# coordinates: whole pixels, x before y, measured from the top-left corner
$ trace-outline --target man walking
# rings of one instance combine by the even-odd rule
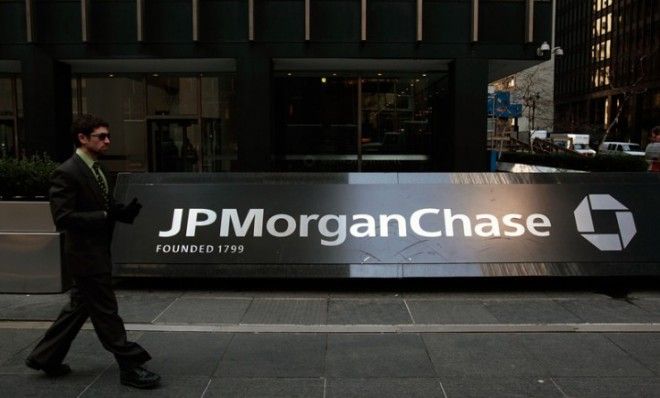
[[[65,263],[74,281],[70,294],[70,301],[26,360],[27,367],[43,371],[50,376],[61,376],[71,372],[71,368],[63,362],[72,342],[86,320],[90,318],[96,333],[104,348],[114,354],[120,368],[120,383],[139,388],[151,388],[158,385],[160,376],[143,368],[142,364],[152,358],[139,344],[128,341],[123,321],[119,316],[117,302],[111,283],[112,264],[110,250],[114,221],[132,223],[142,207],[135,198],[127,205],[116,203],[113,199],[106,175],[98,162],[99,156],[106,152],[110,144],[109,124],[101,119],[92,115],[82,115],[75,120],[72,127],[73,141],[76,147],[75,154],[56,169],[51,177],[50,200],[51,212],[57,229],[64,232],[64,251]]]

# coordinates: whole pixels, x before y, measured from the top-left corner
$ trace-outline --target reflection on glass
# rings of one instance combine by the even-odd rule
[[[304,77],[295,79],[285,79],[284,84],[287,96],[285,121],[286,129],[286,154],[357,154],[357,79],[326,78],[324,83],[320,77]]]
[[[357,78],[315,75],[295,77],[284,76],[275,78],[276,90],[274,140],[279,168],[285,171],[355,171],[357,163]]]
[[[13,76],[0,78],[0,158],[11,157],[16,157],[18,149],[21,143],[22,135],[22,116],[21,79]]]
[[[196,120],[192,119],[151,119],[149,122],[149,134],[153,147],[153,171],[160,172],[196,172],[200,171],[200,163],[199,152],[201,145],[201,136],[199,126]]]
[[[75,103],[82,113],[89,113],[97,115],[109,122],[112,135],[112,144],[105,156],[105,163],[111,171],[146,171],[148,167],[145,124],[145,93],[144,78],[138,74],[137,76],[107,77],[83,77],[79,79],[79,93],[74,92],[73,99],[80,98],[80,104]],[[74,89],[78,86],[77,82],[72,84]]]
[[[114,171],[163,171],[196,172],[230,171],[237,158],[237,139],[234,126],[235,104],[234,78],[232,74],[208,76],[161,76],[157,74],[133,75],[78,76],[72,80],[72,97],[74,113],[94,113],[110,122],[113,137],[111,146],[105,160],[109,168]]]
[[[400,154],[425,154],[429,144],[430,133],[428,117],[430,113],[430,107],[428,103],[427,83],[426,78],[421,79],[408,79],[391,78],[387,79],[364,79],[362,91],[364,96],[363,110],[362,148],[364,154],[375,153]]]
[[[403,73],[390,76],[374,73],[363,77],[349,76],[339,76],[335,73],[303,75],[299,73],[287,73],[275,78],[274,139],[276,156],[280,170],[295,171],[402,171],[407,170],[430,171],[431,145],[432,131],[430,121],[432,113],[432,103],[439,93],[438,83],[443,75]]]
[[[234,107],[235,99],[234,78],[227,75],[222,76],[206,77],[201,78],[202,92],[202,135],[203,139],[202,152],[202,171],[229,171],[233,162],[237,161],[238,146],[234,119],[235,111]]]
[[[187,77],[151,75],[147,77],[148,93],[148,111],[149,115],[198,115],[198,79],[195,77]]]

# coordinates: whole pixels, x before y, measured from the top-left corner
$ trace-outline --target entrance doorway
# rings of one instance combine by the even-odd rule
[[[377,72],[349,73],[284,72],[275,75],[273,141],[277,170],[282,171],[343,172],[380,171],[432,171],[438,136],[441,129],[439,99],[447,93],[445,73],[381,73]]]
[[[168,118],[154,118],[150,117],[147,121],[148,129],[150,160],[150,170],[156,172],[194,172],[200,170],[200,161],[201,135],[199,125],[196,119]]]

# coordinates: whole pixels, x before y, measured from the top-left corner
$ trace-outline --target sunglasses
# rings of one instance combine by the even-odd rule
[[[99,133],[97,134],[90,134],[91,137],[97,137],[100,141],[104,141],[106,138],[108,139],[112,138],[111,137],[110,133]]]

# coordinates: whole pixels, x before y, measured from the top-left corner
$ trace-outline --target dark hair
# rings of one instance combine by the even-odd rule
[[[109,128],[109,123],[102,119],[96,116],[89,114],[82,114],[75,118],[72,124],[72,136],[75,147],[80,147],[81,144],[78,138],[78,134],[83,134],[88,137],[89,137],[94,130],[100,127],[104,127]]]
[[[657,126],[653,127],[651,131],[652,135],[660,135],[660,126]]]

